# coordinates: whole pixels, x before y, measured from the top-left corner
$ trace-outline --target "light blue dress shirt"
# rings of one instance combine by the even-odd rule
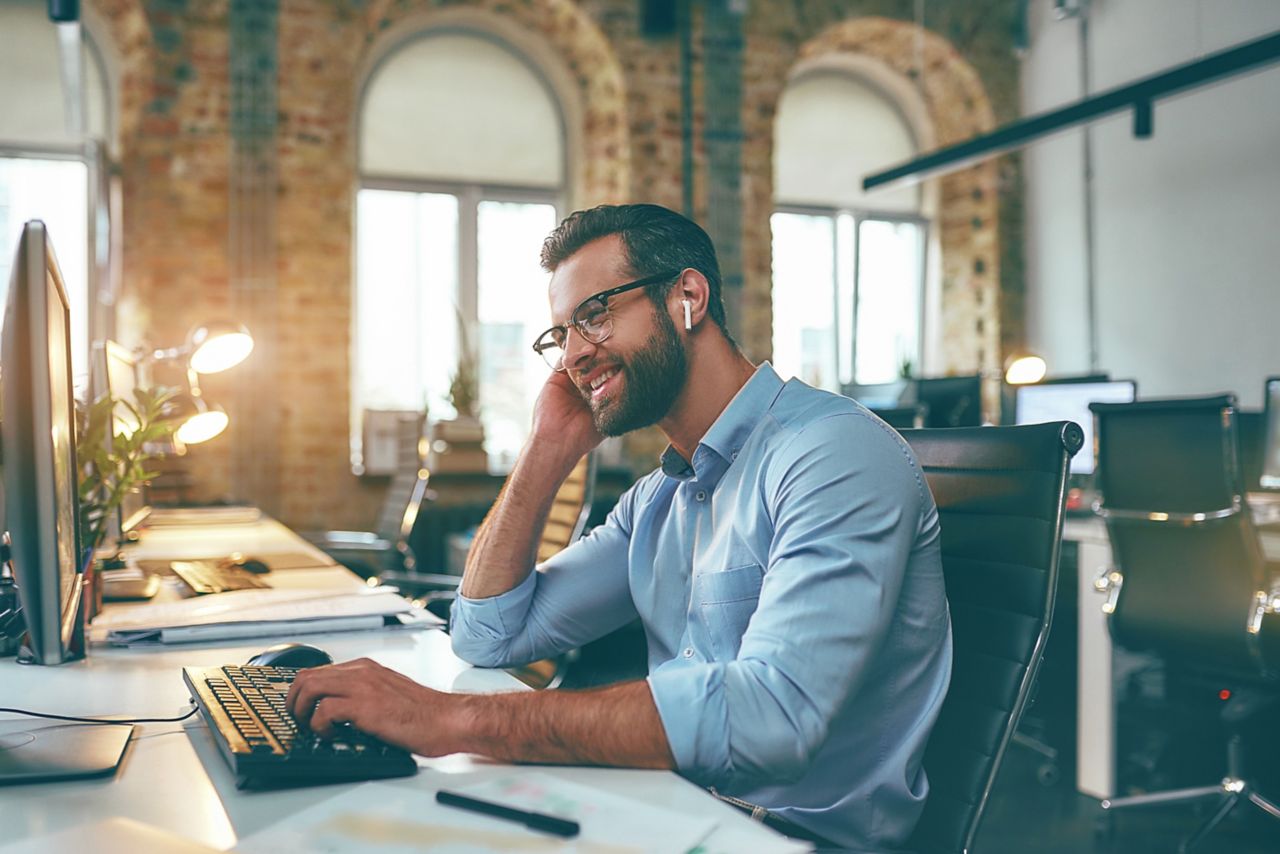
[[[624,493],[605,524],[549,560],[511,591],[488,599],[459,598],[452,609],[452,647],[461,658],[485,667],[518,665],[580,646],[640,617],[648,643],[649,685],[679,772],[695,782],[759,805],[854,851],[884,851],[902,847],[920,815],[928,789],[920,761],[949,683],[952,647],[940,557],[938,512],[913,454],[899,435],[856,402],[792,380],[784,383],[766,362],[732,400],[698,445],[690,465],[669,447],[661,466]]]

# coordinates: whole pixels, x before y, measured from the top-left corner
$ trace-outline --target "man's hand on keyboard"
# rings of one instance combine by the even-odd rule
[[[322,737],[332,737],[347,723],[367,734],[420,755],[434,757],[457,751],[451,744],[449,722],[458,698],[426,687],[369,659],[299,670],[288,694],[287,707],[294,718]]]

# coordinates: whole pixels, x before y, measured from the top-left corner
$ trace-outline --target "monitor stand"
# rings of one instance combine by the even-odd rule
[[[0,785],[45,782],[103,776],[113,773],[121,760],[134,729],[133,725],[102,725],[10,719],[0,721]]]

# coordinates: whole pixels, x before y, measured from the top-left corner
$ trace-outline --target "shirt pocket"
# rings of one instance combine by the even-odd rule
[[[695,596],[717,660],[728,660],[736,657],[745,630],[758,605],[763,579],[763,569],[758,563],[719,571],[700,574],[695,578]]]

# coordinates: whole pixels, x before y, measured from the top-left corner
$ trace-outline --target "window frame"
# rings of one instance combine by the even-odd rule
[[[540,187],[405,177],[371,173],[359,175],[356,196],[363,190],[371,190],[417,194],[439,194],[455,196],[458,204],[458,269],[454,299],[470,340],[477,340],[473,332],[479,328],[479,207],[482,202],[549,205],[553,208],[555,221],[559,222],[565,208],[565,188]],[[359,362],[359,279],[356,275],[351,300],[352,358],[352,392],[349,396],[351,406],[356,404],[355,383],[360,378],[356,368]],[[352,412],[352,469],[357,475],[362,471],[363,441]],[[358,205],[353,205],[353,268],[359,269]]]
[[[0,140],[0,158],[74,162],[82,163],[86,169],[86,274],[84,304],[71,309],[84,311],[86,318],[86,349],[83,363],[91,368],[90,356],[94,342],[116,337],[115,294],[110,267],[112,231],[110,169],[105,145],[101,140],[89,139],[83,144],[48,142],[12,142]],[[12,247],[5,247],[2,251],[12,251]],[[9,287],[6,281],[0,287]]]
[[[915,359],[918,366],[924,359],[926,337],[929,242],[932,223],[930,218],[918,213],[843,206],[780,202],[774,205],[771,215],[778,213],[825,218],[830,222],[834,255],[833,259],[832,299],[833,317],[837,318],[834,356],[839,384],[856,383],[857,373],[857,330],[860,278],[860,227],[863,222],[872,221],[915,225],[921,229],[920,253],[919,258],[917,329],[918,352]],[[840,372],[842,343],[840,332],[841,325],[839,299],[841,269],[838,226],[840,216],[851,216],[853,223],[852,268],[852,307],[847,346],[849,353],[850,376],[846,379]]]

